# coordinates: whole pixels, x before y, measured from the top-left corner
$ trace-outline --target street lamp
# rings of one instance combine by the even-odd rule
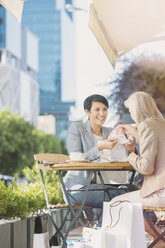
[[[65,4],[65,7],[68,12],[79,11],[89,12],[85,9],[76,7],[71,4]]]

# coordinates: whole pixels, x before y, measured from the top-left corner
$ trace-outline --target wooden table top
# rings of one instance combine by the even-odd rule
[[[39,169],[46,170],[133,170],[134,168],[127,162],[73,162],[69,161],[71,162],[59,163],[51,164],[51,165],[37,164],[37,168]]]

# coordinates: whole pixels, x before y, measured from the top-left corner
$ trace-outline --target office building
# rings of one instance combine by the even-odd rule
[[[47,115],[51,114],[55,116],[56,122],[56,136],[61,139],[65,140],[67,131],[69,124],[69,114],[70,108],[74,103],[74,80],[73,73],[74,75],[71,52],[74,44],[72,44],[72,47],[68,47],[69,51],[70,60],[69,62],[68,55],[66,55],[68,63],[65,60],[63,39],[65,31],[68,33],[68,40],[65,40],[66,44],[72,35],[69,31],[68,26],[64,26],[65,18],[68,18],[68,23],[72,26],[73,24],[71,16],[67,14],[64,8],[64,3],[62,0],[61,3],[63,5],[59,6],[60,1],[50,0],[37,0],[33,1],[28,1],[24,3],[24,7],[22,21],[23,27],[28,28],[34,32],[38,36],[40,40],[39,45],[39,67],[38,80],[40,87],[40,115]],[[69,97],[71,93],[72,97]]]
[[[10,12],[9,12],[4,8],[0,5],[0,110],[8,109],[9,111],[18,113],[28,121],[37,126],[37,119],[39,112],[39,89],[37,81],[38,61],[38,38],[32,33],[28,30],[22,30],[20,25]]]

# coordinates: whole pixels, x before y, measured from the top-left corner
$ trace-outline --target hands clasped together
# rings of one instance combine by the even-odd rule
[[[116,132],[117,134],[121,132],[126,135],[127,135],[128,139],[130,136],[130,142],[126,143],[125,146],[128,151],[130,151],[130,153],[128,157],[127,158],[128,162],[129,162],[133,159],[137,157],[137,155],[135,153],[135,146],[133,142],[132,140],[131,142],[131,139],[132,137],[136,139],[138,131],[137,132],[137,128],[133,127],[132,125],[126,124],[121,124],[123,125],[118,125],[116,128]]]

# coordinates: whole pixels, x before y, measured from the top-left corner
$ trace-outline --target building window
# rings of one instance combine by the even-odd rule
[[[0,18],[0,25],[3,25],[3,18]]]
[[[5,41],[5,34],[0,34],[0,43],[4,43]]]

